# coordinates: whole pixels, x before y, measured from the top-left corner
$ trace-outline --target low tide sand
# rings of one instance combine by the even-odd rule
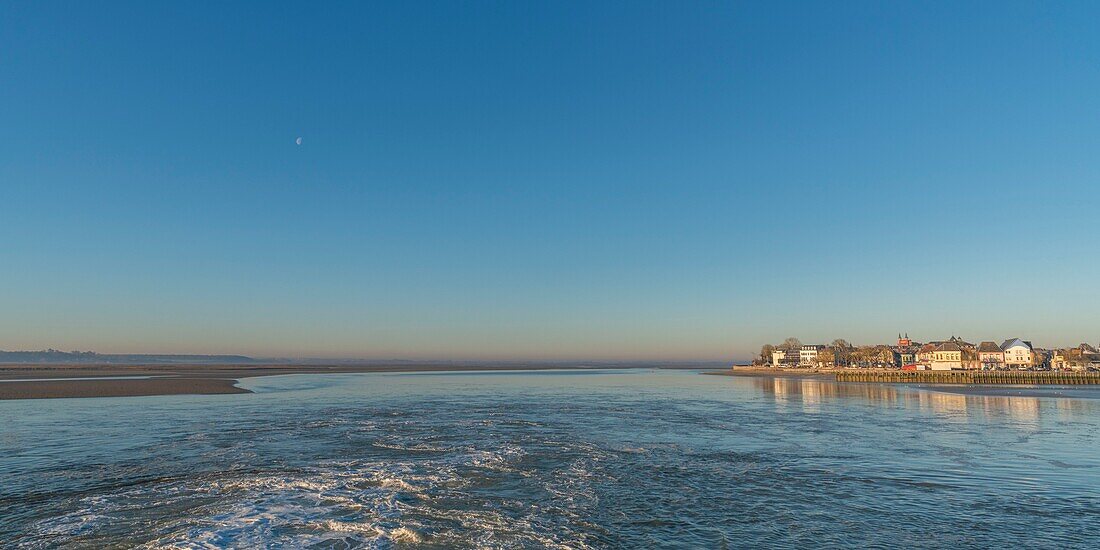
[[[773,376],[790,377],[813,378],[835,378],[836,369],[798,369],[740,366],[730,368],[711,371],[703,373],[710,375],[733,376]]]
[[[187,394],[233,394],[250,392],[235,385],[239,379],[252,377],[294,374],[320,374],[386,372],[480,371],[524,369],[537,370],[568,368],[561,365],[529,364],[498,364],[488,365],[466,364],[432,364],[422,365],[403,363],[399,364],[343,365],[0,365],[0,400],[95,397],[114,397]],[[148,377],[122,379],[118,377]],[[617,368],[629,368],[626,364]]]
[[[142,379],[59,380],[9,381],[0,382],[0,400],[9,399],[36,399],[90,397],[110,397],[191,394],[217,394],[250,393],[246,390],[235,386],[236,379],[206,378],[173,378]]]

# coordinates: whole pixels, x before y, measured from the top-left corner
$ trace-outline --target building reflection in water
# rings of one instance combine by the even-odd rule
[[[963,395],[933,391],[917,391],[909,394],[916,398],[920,409],[925,412],[930,412],[949,420],[965,422],[968,418],[968,404],[967,397]]]
[[[1100,409],[1100,405],[1092,401],[1081,399],[1058,399],[1055,403],[1059,421],[1079,421],[1085,416],[1096,413],[1097,409]]]
[[[809,413],[820,413],[822,397],[820,393],[822,386],[818,380],[802,379],[801,384],[803,411]]]
[[[1025,429],[1035,428],[1043,416],[1060,421],[1074,420],[1084,415],[1100,413],[1100,399],[1087,398],[1085,392],[1094,392],[1093,396],[1100,395],[1100,388],[1089,389],[1056,387],[1042,388],[1025,388],[1029,395],[987,395],[998,390],[1025,393],[1019,389],[965,386],[960,387],[871,383],[840,383],[828,379],[803,377],[748,377],[754,387],[773,399],[778,409],[786,411],[795,408],[808,413],[819,413],[830,401],[842,399],[859,399],[886,407],[914,408],[950,421],[966,422],[975,417],[992,420],[1009,421]]]
[[[796,384],[797,380],[792,378],[776,378],[771,381],[771,392],[774,396],[776,404],[785,409],[788,404],[791,397],[801,393],[801,386]]]
[[[973,400],[979,403],[988,418],[1006,417],[1022,425],[1037,427],[1040,417],[1040,399],[1036,397],[1014,396],[970,396]],[[1063,401],[1066,399],[1059,399],[1055,401]]]

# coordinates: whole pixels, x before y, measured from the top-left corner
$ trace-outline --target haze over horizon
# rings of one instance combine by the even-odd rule
[[[249,4],[34,2],[0,6],[0,240],[0,349],[383,359],[532,360],[741,360],[791,335],[808,342],[887,343],[902,331],[923,342],[958,335],[973,341],[1022,337],[1048,347],[1100,342],[1100,200],[1100,58],[1100,4],[1007,2],[534,4],[495,2],[371,5],[353,2]]]

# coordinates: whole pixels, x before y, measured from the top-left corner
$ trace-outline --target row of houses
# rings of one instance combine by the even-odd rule
[[[927,365],[931,370],[1000,370],[1004,369],[1017,370],[1043,367],[1047,361],[1047,352],[1037,349],[1031,342],[1016,338],[1006,340],[999,345],[992,341],[984,341],[977,345],[953,337],[947,341],[928,344],[921,347],[917,354],[917,365]]]
[[[896,345],[852,346],[839,339],[831,345],[803,345],[794,338],[778,346],[766,346],[758,362],[778,367],[838,367],[865,368],[898,368],[908,370],[1100,370],[1100,351],[1088,344],[1066,349],[1046,350],[1038,348],[1029,341],[1018,338],[1008,339],[999,344],[993,341],[983,341],[976,345],[954,336],[946,340],[920,343],[899,334]]]

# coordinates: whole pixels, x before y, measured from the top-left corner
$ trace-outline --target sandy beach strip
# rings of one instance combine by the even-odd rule
[[[777,377],[788,377],[834,379],[836,370],[828,369],[803,369],[756,367],[739,367],[704,372],[703,374],[724,376]]]
[[[392,364],[343,365],[246,364],[198,365],[0,365],[0,400],[90,397],[111,397],[159,395],[252,393],[234,385],[242,378],[296,374],[318,374],[424,372],[485,371],[624,368],[651,367],[655,365],[570,365],[509,363],[481,365],[471,363],[437,364],[396,363]],[[124,379],[117,377],[136,377]]]
[[[68,380],[64,379],[23,381],[11,380],[0,382],[0,400],[21,399],[78,398],[85,397],[118,397],[189,394],[221,394],[252,393],[247,390],[235,386],[237,380],[221,378],[189,378],[171,377],[169,378],[123,379],[96,379]]]

